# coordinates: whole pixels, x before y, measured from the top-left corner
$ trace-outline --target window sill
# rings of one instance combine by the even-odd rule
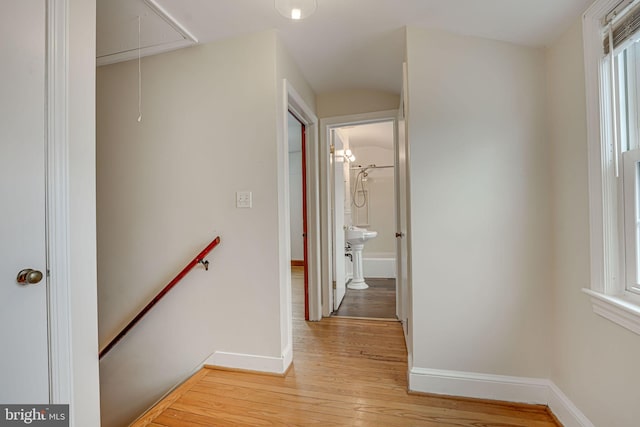
[[[591,297],[593,311],[597,314],[640,335],[640,305],[636,302],[622,296],[614,296],[606,295],[587,288],[582,290]]]

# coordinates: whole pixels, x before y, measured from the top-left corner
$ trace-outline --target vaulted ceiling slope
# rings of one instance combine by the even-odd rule
[[[112,62],[132,58],[113,54],[136,50],[138,45],[137,16],[142,14],[142,46],[156,47],[145,54],[157,53],[163,44],[178,47],[190,44],[189,35],[203,43],[268,29],[278,29],[282,39],[316,93],[332,92],[346,89],[373,89],[398,93],[400,88],[400,65],[404,57],[405,41],[403,28],[407,25],[441,29],[457,33],[505,41],[528,46],[542,47],[554,40],[588,7],[592,0],[319,0],[316,13],[303,21],[295,22],[285,19],[275,11],[273,0],[98,0],[98,56],[112,57]],[[154,16],[154,9],[162,9],[186,30],[186,35],[175,24]]]

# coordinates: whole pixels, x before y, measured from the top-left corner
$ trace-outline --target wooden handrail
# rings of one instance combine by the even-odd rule
[[[102,359],[127,333],[155,306],[180,280],[185,277],[188,272],[199,263],[202,263],[208,270],[208,261],[204,261],[204,257],[220,243],[220,237],[218,236],[203,250],[168,284],[135,316],[111,342],[109,342],[105,348],[100,351],[99,358]]]

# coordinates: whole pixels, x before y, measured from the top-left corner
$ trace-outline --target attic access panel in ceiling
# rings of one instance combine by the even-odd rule
[[[138,58],[138,17],[140,17],[140,56],[146,56],[181,48],[196,44],[197,40],[190,32],[153,0],[97,0],[97,66]]]

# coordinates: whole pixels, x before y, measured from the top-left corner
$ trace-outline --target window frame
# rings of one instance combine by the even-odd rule
[[[624,195],[624,201],[623,205],[625,221],[624,226],[625,260],[625,292],[630,293],[630,297],[640,297],[640,271],[638,271],[638,256],[640,240],[640,223],[639,219],[640,189],[639,183],[640,179],[640,149],[637,148],[623,153],[622,158],[624,178],[622,183]]]
[[[622,153],[622,161],[624,177],[622,187],[624,202],[622,207],[624,211],[624,229],[626,284],[626,291],[630,293],[631,297],[640,298],[640,292],[640,83],[640,43],[635,42],[625,50],[625,54],[620,63],[619,79],[625,79],[625,88],[620,88],[619,93],[625,97],[622,105],[627,119],[621,129],[628,143]]]
[[[616,178],[615,171],[613,138],[611,138],[613,117],[610,90],[609,70],[602,58],[602,33],[604,18],[619,4],[621,0],[598,0],[583,14],[583,32],[587,118],[590,237],[591,280],[590,287],[582,290],[590,296],[594,312],[640,335],[640,296],[628,291],[626,284],[627,273],[625,262],[626,247],[624,217],[625,213],[623,179]],[[624,166],[621,158],[620,165],[622,175]]]

